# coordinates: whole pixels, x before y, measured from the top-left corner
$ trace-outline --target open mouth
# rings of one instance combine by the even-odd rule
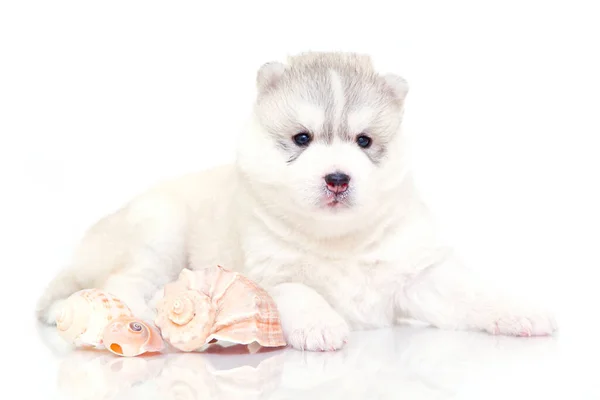
[[[333,194],[335,193],[328,192],[325,197],[325,202],[327,207],[331,208],[335,208],[344,206],[348,205],[347,197],[348,197],[345,193],[339,194]]]

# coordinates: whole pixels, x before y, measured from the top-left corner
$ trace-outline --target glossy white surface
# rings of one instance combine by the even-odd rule
[[[119,357],[103,351],[69,350],[51,328],[40,329],[39,356],[31,360],[35,369],[43,370],[48,379],[44,388],[33,382],[24,389],[36,398],[67,399],[280,399],[547,399],[555,398],[588,399],[600,397],[600,389],[594,369],[584,365],[586,361],[600,357],[599,348],[585,345],[586,337],[574,341],[560,336],[549,338],[514,338],[467,332],[449,332],[418,326],[401,326],[394,329],[353,333],[347,348],[335,353],[311,353],[285,349],[248,354],[246,347],[216,348],[208,353],[176,353],[130,358]]]
[[[600,206],[600,117],[600,60],[597,49],[600,32],[596,2],[503,1],[494,3],[469,0],[432,2],[376,0],[361,2],[309,0],[301,2],[247,1],[180,2],[92,1],[0,1],[0,172],[3,191],[0,201],[0,293],[2,364],[0,399],[170,399],[161,390],[181,388],[178,399],[242,398],[303,399],[559,399],[600,399],[599,358]],[[308,49],[340,49],[372,53],[383,69],[403,74],[411,84],[404,124],[412,139],[414,163],[422,190],[452,242],[473,268],[503,280],[510,291],[519,288],[556,311],[561,330],[557,338],[505,338],[472,333],[405,328],[352,334],[348,347],[339,353],[318,354],[289,351],[247,356],[197,354],[125,360],[107,353],[56,352],[43,343],[54,343],[51,330],[41,337],[33,321],[33,309],[45,285],[68,261],[80,237],[91,224],[159,180],[225,162],[232,157],[234,140],[253,100],[255,71],[263,62]]]

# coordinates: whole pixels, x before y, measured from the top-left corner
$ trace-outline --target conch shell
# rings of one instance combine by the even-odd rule
[[[128,317],[121,317],[114,320],[107,325],[103,332],[103,341],[104,345],[110,352],[121,356],[132,357],[149,352],[159,352],[165,348],[164,342],[158,329],[147,322],[136,318]]]
[[[194,271],[185,268],[180,274],[177,280],[166,285],[163,290],[163,298],[158,301],[156,324],[164,338],[174,347],[182,351],[193,351],[216,341],[244,344],[258,343],[262,347],[278,347],[286,345],[281,326],[278,311],[275,303],[265,290],[249,279],[240,274],[218,267]]]
[[[56,324],[59,335],[68,342],[78,347],[91,347],[100,349],[104,348],[102,337],[104,329],[111,320],[123,317],[133,317],[132,312],[127,305],[115,297],[105,292],[98,289],[84,289],[73,294],[66,299],[60,311],[56,320]]]

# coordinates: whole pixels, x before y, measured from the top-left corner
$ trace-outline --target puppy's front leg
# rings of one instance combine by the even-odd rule
[[[329,305],[325,299],[314,290],[303,284],[297,283],[283,283],[274,287],[270,292],[276,303],[279,311],[284,334],[289,345],[296,349],[314,351],[333,351],[341,348],[347,341],[349,334],[349,327],[342,317]]]
[[[412,317],[444,329],[484,330],[490,333],[520,336],[549,335],[558,328],[552,316],[543,311],[535,309],[519,302],[503,293],[494,293],[494,290],[481,282],[454,257],[451,256],[447,259],[425,269],[408,282],[398,296],[398,304],[401,309]]]
[[[134,315],[138,318],[150,321],[154,320],[155,314],[153,310],[149,308],[147,299],[156,292],[156,287],[148,280],[136,275],[124,273],[120,273],[109,277],[102,289],[115,296],[125,303],[131,310]]]

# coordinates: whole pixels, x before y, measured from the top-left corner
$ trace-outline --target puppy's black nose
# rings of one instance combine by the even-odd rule
[[[337,172],[335,173],[329,174],[324,177],[325,181],[327,185],[328,189],[335,193],[339,193],[343,192],[347,190],[350,178],[347,174]]]

